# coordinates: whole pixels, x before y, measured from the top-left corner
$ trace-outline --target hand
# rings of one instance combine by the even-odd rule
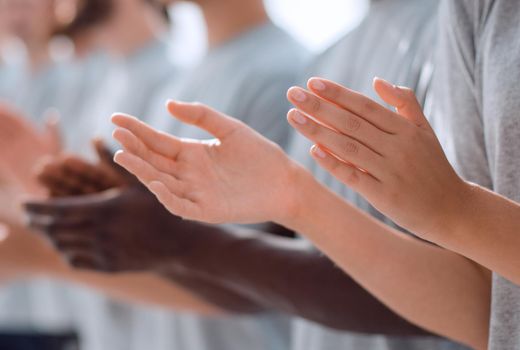
[[[299,88],[290,88],[288,98],[297,107],[288,113],[288,120],[293,127],[316,144],[310,152],[318,163],[341,181],[364,196],[378,209],[404,227],[419,234],[442,228],[453,223],[462,207],[471,187],[457,175],[447,160],[436,136],[422,112],[422,108],[411,90],[395,86],[376,78],[373,87],[383,100],[397,109],[395,113],[364,96],[326,80],[314,78],[308,82],[309,91]]]
[[[190,228],[194,223],[184,221],[172,215],[144,188],[129,187],[118,190],[113,190],[98,194],[75,197],[60,198],[51,200],[27,202],[25,206],[31,228],[45,235],[53,244],[68,263],[77,268],[107,272],[140,271],[155,269],[164,264],[169,264],[177,256],[188,251],[188,240],[197,239]]]
[[[62,197],[83,195],[102,192],[112,188],[122,187],[133,183],[137,183],[137,180],[112,161],[113,155],[104,144],[102,140],[96,139],[93,144],[99,159],[98,164],[92,164],[77,156],[71,155],[63,155],[49,158],[41,166],[37,174],[38,181],[49,191],[51,197]]]
[[[58,118],[54,116],[48,116],[46,123],[46,129],[43,133],[37,129],[19,113],[11,109],[5,105],[0,105],[0,163],[3,169],[9,169],[10,173],[19,181],[30,194],[41,190],[38,185],[34,180],[33,173],[33,169],[43,157],[56,154],[61,150],[58,126]]]
[[[112,120],[119,128],[114,132],[114,136],[123,146],[124,150],[117,153],[115,157],[116,162],[138,177],[141,182],[151,190],[170,212],[185,218],[214,223],[230,222],[235,223],[251,223],[275,221],[289,215],[295,215],[297,205],[298,181],[303,170],[289,159],[280,148],[239,121],[219,113],[203,105],[172,102],[168,103],[169,112],[183,122],[197,126],[214,135],[216,139],[204,141],[186,140],[155,131],[147,125],[130,116],[122,115],[115,115]]]

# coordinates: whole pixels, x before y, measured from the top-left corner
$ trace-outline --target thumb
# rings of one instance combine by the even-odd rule
[[[106,145],[103,139],[99,138],[95,138],[92,140],[92,144],[99,159],[101,163],[102,163],[113,166],[114,162],[113,161],[113,153]]]
[[[45,114],[45,139],[50,150],[52,154],[56,154],[62,151],[62,143],[60,125],[60,115],[58,111],[54,109],[50,109]]]
[[[114,160],[114,154],[111,149],[107,146],[103,139],[99,138],[95,138],[92,140],[92,144],[98,157],[101,164],[107,167],[107,169],[112,169],[116,175],[122,176],[123,181],[130,183],[136,183],[134,176],[127,172],[124,168],[117,164]],[[117,182],[117,180],[114,181]]]
[[[222,139],[229,135],[239,128],[242,124],[237,120],[214,110],[205,105],[197,103],[184,103],[171,100],[167,102],[167,108],[170,113],[179,120],[187,124],[193,125],[206,131],[217,138]]]
[[[422,107],[417,100],[415,94],[411,89],[394,85],[380,78],[375,78],[373,84],[374,89],[381,98],[387,103],[396,108],[397,113],[420,127],[428,126],[429,124],[422,111]]]

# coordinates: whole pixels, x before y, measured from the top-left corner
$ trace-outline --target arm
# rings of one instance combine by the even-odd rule
[[[267,233],[204,225],[179,219],[171,215],[146,191],[135,189],[127,189],[120,193],[92,195],[81,198],[65,198],[42,202],[33,202],[26,205],[30,214],[32,227],[46,234],[66,258],[78,268],[112,272],[156,270],[173,282],[190,290],[196,295],[231,312],[252,313],[270,309],[293,314],[336,328],[358,332],[400,335],[422,335],[427,333],[400,318],[371,296],[322,255],[295,239],[278,237]],[[337,286],[342,286],[350,292],[348,299]],[[96,232],[104,232],[98,239]],[[286,280],[291,275],[291,284]],[[338,313],[339,307],[345,312]]]
[[[45,242],[30,232],[18,230],[10,233],[8,237],[0,243],[0,275],[4,277],[4,283],[16,279],[43,276],[80,284],[103,292],[112,297],[128,302],[155,305],[171,309],[188,311],[211,315],[217,315],[221,313],[219,309],[203,301],[181,287],[173,285],[166,280],[150,274],[139,274],[111,275],[100,273],[73,270],[68,267],[57,253]]]
[[[458,255],[413,239],[390,229],[352,207],[320,185],[302,168],[285,157],[279,148],[239,122],[203,106],[170,102],[170,111],[182,121],[199,126],[216,136],[218,140],[199,142],[183,140],[157,132],[134,118],[121,115],[114,116],[113,120],[120,128],[113,135],[124,145],[124,150],[116,154],[116,161],[139,178],[171,212],[186,218],[214,222],[263,222],[272,220],[311,238],[359,283],[404,317],[430,330],[478,348],[484,348],[487,341],[490,284],[489,275],[473,263]]]
[[[85,285],[103,291],[109,296],[127,301],[159,305],[168,308],[186,310],[207,314],[216,314],[222,312],[217,308],[202,301],[184,289],[154,275],[132,274],[121,276],[113,276],[105,274],[80,272],[71,270],[61,259],[59,255],[41,239],[24,228],[22,224],[22,213],[16,202],[21,194],[27,192],[27,182],[35,184],[30,168],[31,162],[37,162],[39,157],[48,153],[42,145],[36,142],[35,135],[30,134],[23,136],[26,124],[22,120],[12,119],[12,124],[1,119],[2,127],[0,133],[7,133],[0,138],[1,142],[8,142],[10,137],[17,137],[19,131],[21,135],[15,142],[4,146],[0,152],[6,158],[1,158],[3,163],[1,168],[2,174],[9,175],[4,177],[5,182],[0,184],[0,198],[2,210],[0,217],[10,221],[6,225],[11,233],[2,237],[0,244],[0,275],[4,283],[21,278],[30,278],[35,275],[40,275],[64,280]],[[15,174],[22,173],[26,176],[20,179]],[[29,151],[33,148],[38,149],[35,155]],[[13,173],[8,174],[5,170],[13,168]],[[9,134],[5,127],[11,126]],[[8,117],[0,114],[0,119]],[[40,186],[38,192],[42,192]]]
[[[176,259],[176,263],[189,271],[206,276],[213,276],[231,289],[239,292],[266,308],[304,318],[339,330],[370,334],[381,334],[397,336],[429,335],[429,333],[415,326],[398,316],[370,294],[326,257],[308,244],[300,240],[280,237],[259,232],[242,229],[231,230],[213,226],[196,233],[201,236],[201,244],[195,248],[192,254],[186,254]],[[212,296],[203,293],[211,302]]]
[[[65,256],[78,255],[78,246],[69,244],[73,235],[78,242],[83,235],[95,236],[97,231],[102,231],[105,239],[92,240],[91,249],[83,249],[81,254],[99,256],[102,251],[117,251],[118,253],[104,254],[91,263],[70,259],[75,266],[105,271],[157,270],[174,283],[190,289],[193,293],[212,303],[232,312],[249,313],[267,310],[275,310],[303,317],[334,328],[358,332],[397,335],[423,335],[427,333],[402,319],[369,294],[328,259],[303,241],[289,238],[286,232],[280,232],[282,228],[273,226],[271,231],[277,235],[244,229],[204,225],[180,219],[171,215],[146,191],[128,188],[114,198],[105,200],[100,196],[88,196],[81,200],[62,199],[38,205],[34,203],[29,205],[32,225],[45,232]],[[40,178],[45,179],[47,184],[61,184],[56,192],[78,192],[86,182],[76,180],[85,177],[95,179],[104,178],[99,168],[66,159],[50,165]],[[74,216],[78,222],[83,215],[96,223],[66,230],[67,236],[59,228],[59,222]],[[62,220],[58,214],[60,206],[68,208]],[[49,222],[54,222],[53,228],[45,225]],[[68,174],[68,180],[59,174]],[[101,188],[99,184],[87,187]],[[104,153],[97,148],[101,158]]]

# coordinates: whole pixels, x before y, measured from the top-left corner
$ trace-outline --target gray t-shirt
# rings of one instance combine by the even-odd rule
[[[54,88],[54,82],[59,82],[52,97],[42,97],[39,89],[24,90],[22,102],[26,99],[43,100],[42,105],[54,107],[63,112],[62,123],[65,127],[68,150],[85,151],[90,150],[89,142],[96,131],[108,137],[111,127],[109,120],[110,114],[118,110],[141,115],[147,110],[153,96],[168,80],[176,77],[175,70],[168,57],[166,42],[154,41],[125,60],[111,71],[112,65],[107,68],[107,59],[100,55],[80,62],[72,62],[60,66],[60,79],[52,79],[50,87]],[[89,350],[172,349],[167,347],[161,348],[148,346],[155,340],[147,325],[147,320],[154,311],[149,308],[112,301],[98,292],[82,287],[47,279],[36,279],[28,281],[20,281],[0,289],[0,329],[14,329],[21,328],[39,331],[66,331],[70,329],[76,330],[80,333],[82,349]],[[102,80],[100,74],[106,73],[108,68],[109,72],[103,76],[108,80]],[[38,82],[38,86],[46,86],[43,82]]]
[[[373,3],[366,19],[353,31],[320,57],[308,71],[305,80],[310,76],[315,75],[331,79],[363,93],[381,102],[376,96],[372,88],[372,78],[377,75],[394,83],[412,87],[424,103],[433,71],[433,53],[436,42],[437,8],[438,0],[386,0]],[[430,337],[414,337],[406,338],[362,335],[332,330],[311,322],[301,319],[293,323],[293,350],[382,349],[404,350],[409,349],[463,349],[461,347],[448,341]],[[393,224],[360,196],[319,167],[308,154],[311,143],[300,135],[295,135],[290,155],[310,170],[324,184],[356,206],[388,224]]]
[[[48,109],[53,107],[57,104],[59,83],[63,80],[65,72],[60,67],[60,63],[51,61],[48,65],[37,72],[31,72],[28,68],[26,62],[21,61],[8,65],[3,77],[4,81],[0,99],[2,98],[15,107],[26,117],[31,120],[39,123]]]
[[[296,82],[298,74],[308,55],[295,41],[284,32],[272,24],[268,23],[252,30],[209,52],[203,61],[188,73],[177,83],[166,89],[158,98],[153,109],[148,115],[153,117],[149,121],[156,127],[178,136],[189,138],[209,138],[206,133],[194,127],[179,123],[165,112],[164,103],[169,97],[188,102],[196,101],[204,103],[216,109],[243,121],[267,137],[283,146],[287,144],[289,129],[286,118],[289,105],[285,97],[287,89]],[[248,317],[206,318],[193,315],[171,314],[167,316],[162,313],[155,316],[156,322],[148,325],[151,330],[163,330],[155,339],[161,340],[164,345],[169,336],[171,349],[209,350],[265,350],[285,350],[290,348],[290,324],[287,317],[278,315],[267,315]],[[164,331],[164,323],[171,326],[169,334]]]
[[[439,63],[434,86],[436,111],[434,115],[438,133],[449,159],[463,178],[486,187],[515,201],[520,202],[520,91],[517,86],[520,79],[520,26],[520,2],[508,0],[447,0],[442,4],[441,15],[442,21],[439,50]],[[505,350],[520,349],[520,287],[495,273],[493,277],[491,323],[489,348]]]
[[[114,128],[110,121],[111,115],[116,112],[121,112],[133,115],[147,120],[146,114],[153,102],[156,95],[170,82],[178,79],[178,72],[168,55],[169,47],[167,41],[157,39],[152,41],[136,52],[124,58],[107,60],[102,61],[110,67],[103,78],[99,80],[94,88],[95,92],[89,97],[88,108],[83,108],[81,112],[75,116],[76,140],[71,145],[72,150],[84,154],[89,154],[89,140],[94,136],[101,136],[113,149],[119,145],[113,140],[111,135]]]

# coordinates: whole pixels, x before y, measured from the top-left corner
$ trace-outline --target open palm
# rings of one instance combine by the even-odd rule
[[[125,115],[114,115],[113,122],[119,127],[113,135],[123,146],[124,150],[117,153],[115,157],[116,162],[138,177],[157,197],[170,212],[185,218],[214,223],[230,222],[237,223],[251,223],[275,220],[291,211],[294,205],[294,186],[298,167],[287,157],[279,147],[239,121],[219,113],[203,105],[169,102],[167,109],[181,121],[200,127],[217,137],[211,140],[192,140],[182,139],[159,132],[135,118]]]

